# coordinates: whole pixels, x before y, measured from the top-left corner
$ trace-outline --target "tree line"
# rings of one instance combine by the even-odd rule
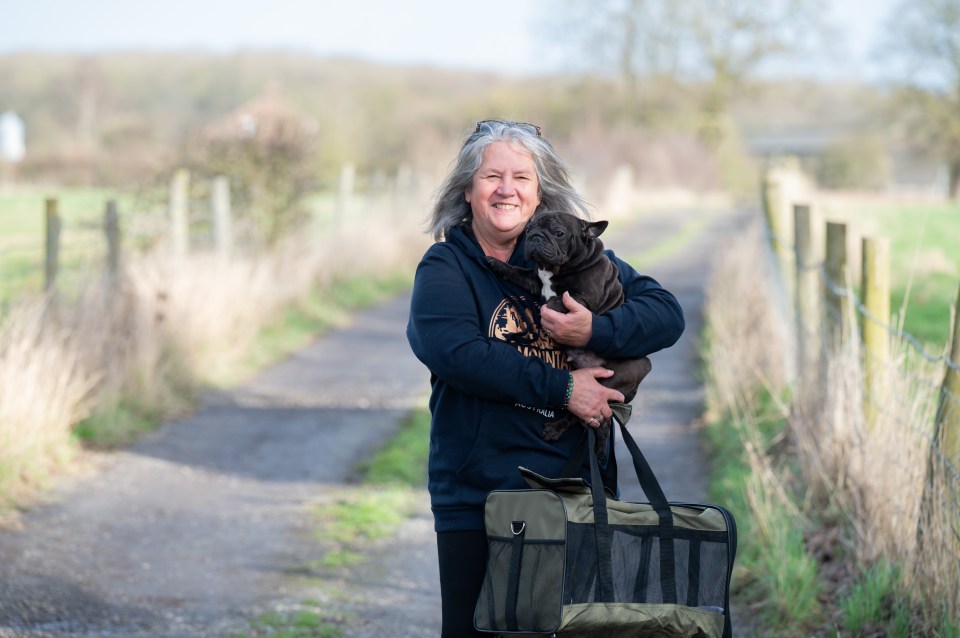
[[[324,59],[297,53],[243,52],[222,55],[184,52],[79,55],[23,53],[0,56],[0,106],[20,112],[28,126],[28,157],[18,171],[21,179],[49,177],[84,183],[140,184],[158,175],[163,184],[173,166],[182,165],[206,126],[273,85],[280,87],[285,101],[303,117],[311,144],[297,161],[318,185],[334,185],[343,163],[354,163],[362,173],[393,172],[405,164],[426,172],[449,158],[472,120],[499,116],[535,120],[575,166],[599,175],[624,162],[644,173],[644,146],[660,144],[675,163],[703,160],[713,165],[695,187],[729,186],[739,178],[728,174],[739,166],[747,172],[744,136],[761,127],[830,128],[844,131],[846,147],[831,148],[833,167],[822,172],[846,186],[879,185],[872,157],[893,145],[936,160],[948,168],[950,193],[957,196],[960,176],[960,0],[910,0],[896,5],[879,44],[890,75],[885,86],[842,84],[761,74],[772,63],[788,64],[823,50],[837,34],[825,21],[824,0],[723,1],[621,0],[600,5],[571,2],[555,3],[533,37],[577,61],[568,73],[523,77],[478,72],[381,65],[352,59]],[[862,95],[843,104],[835,96],[856,89]],[[803,100],[796,100],[796,84],[803,83]],[[610,157],[598,163],[598,152]]]

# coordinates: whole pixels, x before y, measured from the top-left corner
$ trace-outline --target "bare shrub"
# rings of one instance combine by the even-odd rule
[[[215,174],[234,176],[237,204],[242,205],[259,231],[257,236],[272,248],[302,224],[308,214],[302,200],[315,186],[313,164],[315,136],[310,122],[291,109],[281,97],[278,85],[272,83],[262,95],[240,106],[220,120],[209,125],[198,142],[202,150],[196,152],[202,157],[205,168]]]

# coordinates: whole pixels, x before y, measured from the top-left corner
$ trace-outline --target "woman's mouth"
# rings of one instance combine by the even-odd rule
[[[500,211],[507,212],[515,210],[518,206],[514,204],[499,203],[492,206],[496,209]]]

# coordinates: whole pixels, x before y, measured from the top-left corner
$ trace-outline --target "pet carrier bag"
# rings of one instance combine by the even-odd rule
[[[603,487],[594,447],[594,430],[588,429],[591,482],[578,478],[549,479],[525,468],[519,468],[532,489],[492,491],[486,498],[484,514],[489,551],[486,573],[474,615],[476,629],[506,635],[522,634],[606,638],[675,637],[730,638],[732,631],[729,609],[729,586],[736,548],[736,526],[730,511],[715,505],[668,503],[646,459],[620,419],[616,419],[633,460],[639,482],[650,504],[619,501]]]

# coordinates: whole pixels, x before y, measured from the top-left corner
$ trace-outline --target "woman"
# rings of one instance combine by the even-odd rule
[[[479,123],[464,143],[453,168],[441,186],[429,226],[437,241],[425,254],[416,272],[407,336],[415,355],[431,370],[429,485],[438,543],[444,638],[485,635],[475,631],[471,621],[484,574],[487,550],[482,511],[485,496],[490,490],[527,488],[517,468],[521,465],[546,476],[557,476],[580,442],[582,433],[571,427],[559,441],[547,442],[540,435],[545,423],[566,409],[593,428],[612,416],[608,402],[623,402],[623,395],[598,383],[613,373],[600,367],[569,371],[560,346],[585,346],[606,357],[621,358],[644,356],[676,343],[685,325],[676,299],[651,278],[643,276],[608,252],[619,268],[627,302],[607,314],[595,315],[566,295],[567,314],[537,308],[525,292],[496,277],[487,265],[487,256],[525,267],[532,266],[523,257],[525,224],[540,211],[553,210],[588,216],[586,205],[570,184],[565,165],[535,125],[490,119]]]

